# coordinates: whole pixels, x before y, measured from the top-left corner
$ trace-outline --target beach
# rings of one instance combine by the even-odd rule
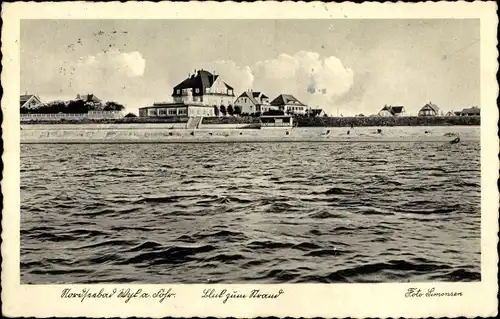
[[[377,127],[357,127],[353,128],[335,127],[328,127],[249,129],[180,129],[172,128],[171,124],[45,124],[21,125],[21,144],[82,143],[201,143],[260,142],[449,142],[459,136],[461,141],[480,141],[480,126],[460,126]]]

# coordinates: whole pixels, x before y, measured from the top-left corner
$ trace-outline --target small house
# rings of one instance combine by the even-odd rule
[[[41,103],[41,102],[40,98],[33,94],[26,94],[24,95],[20,95],[20,108],[31,109],[37,108]]]
[[[286,114],[300,114],[305,115],[308,109],[306,105],[301,102],[292,95],[288,94],[281,94],[273,100],[270,104],[277,107]]]
[[[397,116],[403,116],[405,115],[405,111],[404,106],[397,106],[385,105],[378,114],[380,116],[386,116],[384,117],[390,116],[388,117]]]
[[[465,108],[460,112],[460,116],[480,116],[480,108],[476,106],[475,106],[471,108]]]
[[[269,99],[266,95],[261,92],[256,92],[249,90],[240,95],[236,100],[234,104],[240,107],[242,113],[252,114],[253,113],[260,112],[262,113],[267,112],[272,109],[279,109],[269,104]]]
[[[418,113],[418,116],[439,116],[439,111],[440,113],[439,107],[431,102],[429,102],[422,107]]]

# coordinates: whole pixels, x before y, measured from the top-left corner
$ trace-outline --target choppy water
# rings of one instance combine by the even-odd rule
[[[480,281],[480,162],[478,141],[453,145],[441,143],[251,144],[21,145],[21,283],[58,283],[127,282],[155,283],[258,282],[265,283],[294,282],[469,281]]]

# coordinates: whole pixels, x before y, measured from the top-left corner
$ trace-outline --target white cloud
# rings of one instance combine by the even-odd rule
[[[352,70],[344,67],[341,61],[334,56],[322,57],[317,53],[301,51],[293,55],[281,54],[272,60],[259,61],[252,66],[238,66],[232,61],[217,61],[211,64],[229,85],[233,85],[238,93],[248,89],[252,89],[263,92],[273,98],[279,94],[284,93],[293,95],[303,102],[308,104],[312,107],[318,106],[332,113],[335,108],[334,100],[349,91],[353,84],[354,75]]]
[[[223,81],[234,88],[236,92],[241,92],[248,89],[252,86],[254,79],[251,68],[247,66],[237,66],[235,62],[231,61],[221,60],[215,61],[202,64],[203,68],[204,69],[212,73],[214,72],[223,76]]]
[[[55,60],[47,67],[47,71],[55,69],[59,72],[49,72],[50,76],[40,83],[36,89],[45,101],[56,99],[70,99],[81,93],[93,93],[105,101],[115,101],[125,105],[127,109],[135,111],[139,108],[151,104],[156,101],[165,100],[171,87],[166,78],[155,80],[155,85],[148,85],[143,76],[146,69],[146,61],[139,51],[125,52],[114,49],[90,55],[82,56],[75,60],[63,59]]]
[[[101,76],[105,77],[112,76],[139,77],[144,74],[146,63],[140,52],[136,51],[130,52],[121,52],[116,49],[100,52],[95,55],[80,57],[76,65],[76,72],[84,72],[87,74],[92,74],[96,76]]]

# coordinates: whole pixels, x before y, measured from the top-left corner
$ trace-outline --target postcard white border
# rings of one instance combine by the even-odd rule
[[[4,162],[2,189],[4,197],[2,244],[2,289],[3,315],[11,316],[51,317],[55,316],[122,317],[139,316],[156,317],[173,316],[177,317],[206,316],[227,317],[283,316],[306,317],[418,317],[495,316],[497,312],[497,243],[499,198],[496,180],[499,172],[497,127],[498,115],[496,100],[498,94],[497,71],[497,8],[495,2],[474,2],[384,3],[342,4],[273,2],[235,3],[198,2],[186,3],[87,3],[83,2],[61,3],[3,3],[2,58],[3,70],[1,76],[4,93],[1,104],[4,116],[3,129],[4,152],[2,157]],[[173,288],[177,296],[162,303],[151,299],[138,299],[126,304],[118,299],[81,301],[60,298],[62,288],[68,286],[48,285],[20,285],[20,138],[18,100],[20,89],[20,19],[188,19],[322,19],[475,18],[480,19],[481,31],[481,166],[481,267],[482,281],[477,283],[446,283],[316,284],[244,285],[72,285],[72,289],[90,288],[96,292],[101,288],[109,289],[125,287],[139,288],[150,292],[163,288]],[[209,288],[235,290],[242,292],[257,288],[269,291],[285,290],[285,294],[274,300],[247,299],[243,300],[232,300],[225,304],[218,300],[200,298],[203,289]],[[458,291],[463,293],[463,297],[417,298],[406,298],[405,293],[410,286],[426,290],[433,287],[438,291]]]

